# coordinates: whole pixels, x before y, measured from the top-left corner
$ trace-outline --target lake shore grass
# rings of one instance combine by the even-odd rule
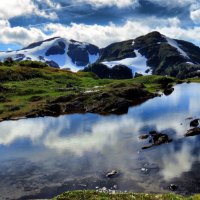
[[[43,112],[44,108],[52,102],[68,97],[76,99],[77,101],[81,102],[80,98],[77,100],[78,97],[85,96],[83,103],[91,107],[99,101],[98,97],[102,95],[106,96],[105,93],[110,96],[106,102],[108,107],[117,100],[121,98],[120,93],[127,93],[131,88],[135,88],[136,95],[134,101],[138,97],[142,102],[153,97],[156,92],[162,91],[165,86],[170,84],[174,85],[179,81],[174,78],[154,75],[144,76],[132,79],[122,80],[100,79],[93,73],[81,72],[75,73],[65,70],[57,69],[46,66],[43,63],[27,61],[20,63],[14,63],[8,66],[2,64],[0,67],[0,121],[11,119],[16,119],[27,116],[31,111],[33,116],[42,112],[41,116],[46,116],[47,112]],[[99,112],[95,110],[91,112],[98,113]],[[38,110],[34,114],[32,110]],[[64,112],[60,114],[65,114],[68,112]],[[92,111],[88,108],[88,112]],[[128,103],[132,105],[129,100]]]
[[[83,191],[74,191],[66,192],[54,198],[53,200],[200,200],[200,195],[197,195],[185,197],[175,194],[171,193],[165,194],[153,194],[133,193],[115,193],[113,194],[100,192],[94,191],[87,190]]]

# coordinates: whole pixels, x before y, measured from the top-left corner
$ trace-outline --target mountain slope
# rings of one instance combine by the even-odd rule
[[[7,52],[0,52],[0,60],[3,60],[11,56],[14,60],[18,61],[25,60],[34,60],[44,62],[48,64],[53,67],[60,68],[69,68],[73,71],[77,71],[83,68],[89,64],[93,63],[98,59],[99,55],[99,48],[94,45],[86,43],[79,42],[72,40],[68,40],[58,37],[54,37],[56,38],[51,38],[47,40],[42,41],[30,44],[30,45],[22,49],[17,51]]]
[[[12,57],[15,61],[28,60],[35,60],[44,62],[55,68],[67,68],[74,72],[81,70],[90,71],[96,70],[104,77],[108,77],[113,78],[110,74],[114,66],[124,66],[125,71],[127,71],[126,66],[131,69],[133,76],[140,74],[147,75],[151,74],[162,75],[167,75],[179,78],[185,78],[199,76],[200,78],[200,48],[191,43],[186,41],[173,39],[161,34],[158,32],[152,32],[146,35],[134,39],[111,44],[106,47],[101,49],[94,45],[87,43],[79,42],[72,40],[68,40],[58,37],[30,44],[30,45],[18,51],[4,52],[0,52],[0,61],[4,60],[9,57]],[[104,75],[99,71],[104,70],[109,73]],[[94,68],[89,66],[95,64]],[[126,76],[122,77],[126,79]]]
[[[111,44],[107,47],[101,50],[100,56],[97,62],[102,63],[106,65],[110,68],[117,64],[125,65],[132,69],[134,75],[137,71],[142,74],[151,74],[167,75],[174,76],[180,78],[192,77],[198,75],[199,75],[200,65],[200,48],[191,43],[185,41],[173,39],[165,36],[157,32],[153,32],[143,36],[139,37],[135,39]]]

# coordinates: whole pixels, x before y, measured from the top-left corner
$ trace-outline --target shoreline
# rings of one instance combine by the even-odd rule
[[[56,99],[41,106],[36,109],[31,110],[26,113],[22,113],[19,115],[9,116],[0,119],[0,122],[12,120],[12,121],[16,120],[32,118],[41,117],[58,117],[62,115],[73,114],[82,114],[91,113],[103,115],[113,115],[111,114],[119,115],[126,114],[129,108],[139,105],[151,99],[159,96],[159,94],[148,92],[145,87],[140,85],[133,87],[126,87],[115,90],[112,95],[110,91],[106,91],[92,92],[89,94],[84,94],[84,93],[72,96],[73,97],[65,96],[59,97]]]

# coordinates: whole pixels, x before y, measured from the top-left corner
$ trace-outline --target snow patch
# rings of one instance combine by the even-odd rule
[[[190,62],[186,62],[186,64],[195,65],[194,63]]]
[[[174,47],[179,51],[180,55],[184,56],[185,58],[189,58],[189,57],[186,52],[181,49],[179,45],[175,40],[168,37],[165,37],[166,41],[167,39],[168,44]]]
[[[136,57],[132,58],[128,58],[116,61],[109,61],[101,62],[110,68],[114,67],[116,65],[120,65],[118,64],[124,65],[128,67],[132,70],[133,75],[134,77],[136,72],[141,74],[146,75],[152,74],[152,70],[147,66],[147,61],[146,57],[141,55],[138,50],[135,50]],[[149,71],[147,74],[146,71],[149,70]]]

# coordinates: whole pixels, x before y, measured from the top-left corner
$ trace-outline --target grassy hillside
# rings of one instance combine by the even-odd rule
[[[77,96],[89,92],[93,94],[98,91],[103,92],[105,91],[111,94],[118,90],[119,93],[121,88],[141,87],[150,92],[154,92],[164,86],[162,85],[175,81],[175,79],[158,76],[147,76],[126,80],[122,80],[100,79],[91,73],[83,72],[73,73],[69,71],[52,68],[42,63],[26,61],[26,62],[6,64],[6,63],[0,65],[0,119],[23,116],[35,108],[41,108],[49,102],[51,102],[60,97],[65,97],[73,95]],[[91,102],[93,101],[90,97]]]
[[[197,195],[189,197],[184,197],[174,194],[145,194],[127,193],[119,193],[113,194],[103,193],[92,191],[73,191],[71,192],[67,192],[59,196],[54,198],[54,200],[200,200],[200,195]]]

